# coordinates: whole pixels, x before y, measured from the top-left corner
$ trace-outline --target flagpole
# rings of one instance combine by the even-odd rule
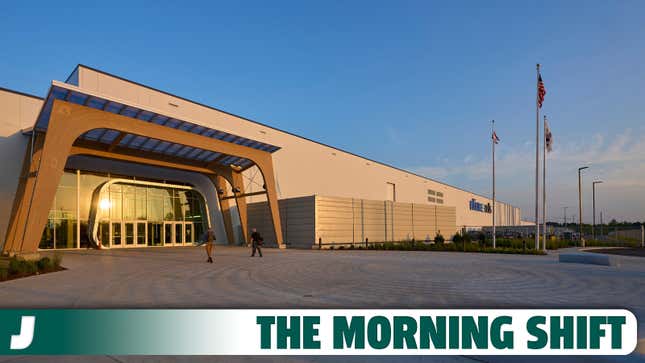
[[[546,161],[547,139],[546,141],[547,135],[546,124],[547,120],[546,115],[544,115],[543,136],[543,181],[542,185],[543,189],[543,248],[546,252],[546,239],[547,229],[546,222],[547,224],[546,217]]]
[[[536,66],[536,149],[535,172],[535,224],[536,228],[535,233],[535,249],[539,251],[539,202],[538,204],[539,196],[539,144],[540,146],[539,137],[539,85],[540,65],[539,62]]]
[[[494,137],[495,133],[494,120],[492,120],[492,131],[491,135],[492,149],[492,234],[493,248],[496,248],[496,232],[495,205],[496,201],[495,196],[495,147],[496,141]]]

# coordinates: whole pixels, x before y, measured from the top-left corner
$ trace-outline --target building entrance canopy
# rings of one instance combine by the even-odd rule
[[[207,127],[193,121],[183,120],[160,112],[151,107],[143,107],[93,93],[71,84],[53,81],[47,97],[35,124],[31,146],[27,153],[23,170],[23,178],[15,199],[3,253],[27,253],[36,251],[60,179],[68,157],[74,155],[84,155],[185,170],[207,174],[213,182],[223,209],[227,209],[228,196],[223,195],[223,179],[232,186],[233,196],[237,202],[243,236],[247,241],[246,204],[241,172],[252,166],[257,166],[264,179],[264,185],[275,233],[275,241],[279,247],[284,246],[282,236],[273,167],[272,155],[279,147]],[[231,229],[227,225],[227,234],[231,242]]]
[[[182,120],[106,98],[92,95],[65,83],[53,82],[35,126],[36,131],[47,131],[53,103],[56,99],[128,117],[139,121],[152,123],[174,129],[180,130],[207,137],[271,153],[280,149],[279,147],[210,128],[195,123]],[[193,162],[201,163],[205,166],[211,165],[234,166],[245,169],[253,165],[252,161],[246,158],[178,144],[152,137],[137,135],[116,130],[104,129],[93,129],[83,134],[80,139],[85,141],[101,143],[113,150],[119,148],[124,148],[156,153],[162,156],[177,157]]]

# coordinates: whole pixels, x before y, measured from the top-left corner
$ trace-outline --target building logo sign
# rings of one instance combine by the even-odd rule
[[[470,200],[469,205],[470,210],[472,210],[487,213],[492,213],[492,209],[490,203],[485,204],[478,202],[477,202],[474,198]]]

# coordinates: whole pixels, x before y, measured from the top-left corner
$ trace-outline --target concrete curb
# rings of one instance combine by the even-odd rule
[[[573,263],[588,264],[608,266],[615,266],[616,262],[614,258],[604,254],[578,253],[564,253],[559,255],[559,263]]]

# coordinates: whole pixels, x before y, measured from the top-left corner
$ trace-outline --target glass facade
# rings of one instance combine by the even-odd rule
[[[104,247],[118,248],[123,247],[167,246],[191,245],[203,234],[207,227],[207,210],[202,196],[189,186],[137,180],[127,177],[119,177],[80,172],[66,171],[61,179],[40,244],[40,249],[85,248],[100,243]]]
[[[76,173],[65,173],[62,178],[57,190],[52,207],[49,213],[48,223],[45,227],[39,248],[51,249],[56,248],[72,248],[76,247],[78,233],[77,202],[77,177]]]

